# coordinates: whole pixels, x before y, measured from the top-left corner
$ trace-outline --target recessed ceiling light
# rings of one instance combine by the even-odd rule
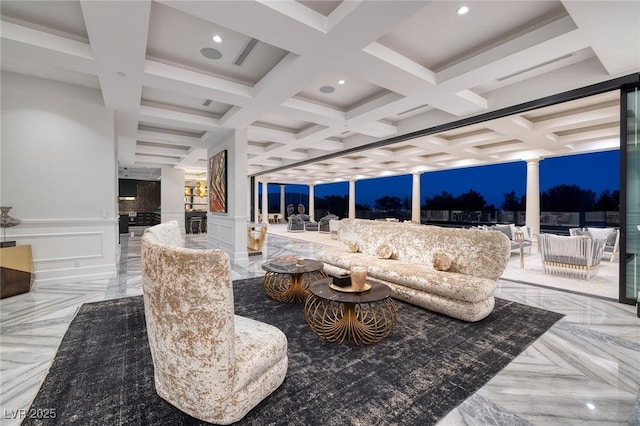
[[[222,38],[219,35],[215,34],[217,35],[213,35],[212,40],[217,43],[221,43],[222,42]]]
[[[321,87],[320,87],[319,91],[326,94],[331,93],[333,93],[335,90],[335,88],[331,86],[323,86]]]
[[[202,48],[200,52],[204,56],[210,59],[216,60],[222,58],[222,53],[218,50],[213,48],[207,47],[206,48]]]
[[[340,85],[344,85],[345,84],[345,80],[342,79],[338,81],[339,86]]]
[[[459,15],[462,15],[466,14],[469,10],[470,9],[466,6],[461,6],[461,7],[457,9],[456,13]]]

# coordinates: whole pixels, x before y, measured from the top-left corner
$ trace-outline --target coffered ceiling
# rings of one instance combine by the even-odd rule
[[[206,170],[207,149],[234,129],[247,129],[249,174],[264,180],[287,183],[319,183],[445,169],[618,148],[618,93],[609,93],[548,108],[369,149],[359,149],[382,140],[640,71],[640,2],[623,1],[217,1],[1,1],[2,22],[2,69],[100,89],[106,106],[115,110],[119,163],[129,171],[152,175],[151,168],[176,167],[195,172]],[[464,16],[455,13],[462,4],[470,8]]]

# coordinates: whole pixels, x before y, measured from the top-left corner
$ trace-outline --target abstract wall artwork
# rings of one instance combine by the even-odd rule
[[[209,211],[215,213],[227,213],[227,158],[227,151],[223,150],[209,159],[209,167],[208,171],[209,179],[209,202],[210,206]]]

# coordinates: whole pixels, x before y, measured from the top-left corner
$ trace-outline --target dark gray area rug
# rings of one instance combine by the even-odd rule
[[[283,385],[250,412],[240,423],[251,425],[389,425],[434,424],[481,387],[559,319],[561,314],[498,299],[491,315],[478,323],[466,323],[397,301],[397,327],[391,336],[377,345],[367,346],[342,345],[325,343],[310,330],[304,319],[303,306],[279,303],[268,298],[262,290],[262,278],[234,281],[235,313],[278,326],[288,337],[289,368]],[[157,396],[154,386],[153,369],[146,333],[142,296],[84,304],[70,325],[48,374],[30,409],[55,409],[56,418],[44,420],[26,419],[23,424],[103,425],[108,424],[151,425],[189,425],[203,423],[181,412]]]

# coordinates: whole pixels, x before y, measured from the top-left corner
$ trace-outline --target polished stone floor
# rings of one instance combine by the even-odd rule
[[[500,279],[496,295],[501,298],[562,313],[566,315],[489,382],[441,421],[438,425],[640,425],[640,319],[636,316],[634,307],[596,298]],[[118,278],[50,285],[37,284],[30,293],[0,300],[0,425],[20,425],[21,409],[27,409],[38,391],[68,325],[82,303],[141,294],[140,237],[122,236]],[[269,258],[289,254],[313,257],[322,244],[269,233],[263,254],[233,265],[232,280],[263,275],[261,264]],[[205,248],[207,235],[186,235],[186,246],[194,248]],[[268,419],[276,424],[278,419]]]

